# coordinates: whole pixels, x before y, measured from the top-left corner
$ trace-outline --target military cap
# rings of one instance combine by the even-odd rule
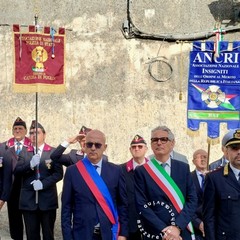
[[[226,147],[233,144],[240,144],[240,129],[232,129],[224,136],[225,140],[225,145]]]
[[[146,144],[146,140],[145,142],[144,138],[137,134],[137,135],[134,136],[133,140],[132,140],[130,145],[137,144]]]
[[[13,128],[15,126],[23,126],[26,130],[26,125],[25,121],[24,121],[19,117],[18,117],[13,124]]]

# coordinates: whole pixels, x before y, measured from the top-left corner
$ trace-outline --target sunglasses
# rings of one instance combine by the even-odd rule
[[[133,145],[132,144],[131,149],[138,149],[136,148],[140,149],[143,149],[143,145]]]
[[[158,137],[154,138],[151,138],[151,143],[158,143],[159,141],[163,144],[165,144],[169,141],[170,141],[168,137],[163,137],[157,138]]]
[[[86,142],[86,147],[88,148],[92,148],[93,146],[94,145],[96,149],[100,149],[102,146],[102,144],[100,143],[90,142]]]

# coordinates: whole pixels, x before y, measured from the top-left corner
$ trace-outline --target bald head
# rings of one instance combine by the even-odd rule
[[[106,149],[107,147],[106,142],[106,138],[104,133],[99,130],[94,129],[96,130],[92,130],[86,134],[86,142],[85,151],[89,160],[93,163],[95,164],[99,162],[102,159],[103,153]]]
[[[195,165],[197,170],[203,172],[207,170],[207,166],[208,154],[205,150],[201,149],[196,150],[193,154],[193,160],[192,160],[194,165]]]

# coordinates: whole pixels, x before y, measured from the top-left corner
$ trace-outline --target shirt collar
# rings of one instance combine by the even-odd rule
[[[230,165],[229,163],[230,167],[232,170],[234,174],[238,179],[240,171],[240,170],[232,166],[231,162]]]
[[[171,156],[165,163],[171,168]],[[155,158],[160,165],[163,163]]]
[[[101,169],[102,167],[102,158],[97,164],[93,164],[92,162],[92,165],[99,166],[97,167]]]
[[[16,146],[17,142],[21,143],[22,146],[24,143],[24,137],[22,140],[18,141],[17,141],[15,138],[14,143]]]
[[[134,159],[132,159],[133,163],[133,169],[135,169],[137,167],[142,165],[146,163],[146,158],[144,158],[143,162],[141,164],[137,163]]]

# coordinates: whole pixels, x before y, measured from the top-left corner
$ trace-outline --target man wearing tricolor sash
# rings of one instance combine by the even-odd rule
[[[86,136],[86,145],[85,149],[86,157],[81,161],[79,161],[74,165],[68,167],[65,173],[62,196],[62,213],[61,217],[62,223],[62,232],[64,240],[126,240],[128,229],[128,213],[126,187],[124,178],[121,167],[112,163],[103,160],[103,153],[107,148],[105,135],[100,130],[91,130]]]
[[[145,239],[183,240],[191,240],[195,239],[193,228],[191,221],[197,206],[197,198],[190,172],[189,165],[179,161],[170,158],[170,154],[174,145],[174,136],[170,129],[165,126],[160,126],[152,130],[151,135],[151,147],[155,156],[150,161],[136,169],[134,177],[135,179],[135,195],[137,207],[140,213],[139,226]]]

